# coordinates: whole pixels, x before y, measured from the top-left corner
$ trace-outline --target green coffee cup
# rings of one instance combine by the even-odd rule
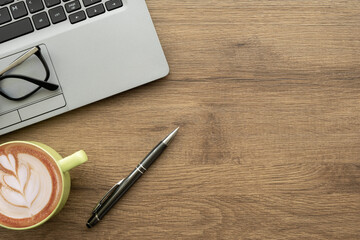
[[[22,227],[10,227],[0,223],[0,226],[6,228],[16,230],[25,230],[34,228],[46,222],[60,211],[64,206],[68,198],[70,191],[71,182],[70,177],[69,170],[87,161],[88,159],[86,153],[82,150],[79,151],[69,156],[64,158],[59,155],[55,150],[48,146],[44,144],[38,142],[26,141],[12,141],[0,145],[0,148],[6,145],[12,144],[11,146],[18,144],[23,145],[21,144],[29,145],[36,148],[42,151],[46,154],[51,157],[52,161],[54,162],[53,166],[56,166],[60,172],[62,184],[60,189],[59,189],[61,196],[56,198],[59,200],[56,206],[47,217],[40,221],[30,226]]]

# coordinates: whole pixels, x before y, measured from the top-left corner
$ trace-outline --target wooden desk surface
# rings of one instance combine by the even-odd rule
[[[67,204],[61,213],[39,228],[24,232],[17,232],[0,229],[1,239],[360,239],[360,233],[360,39],[360,1],[289,1],[196,0],[176,1],[146,0],[170,66],[171,74],[163,79],[1,137],[1,142],[18,139],[41,141],[55,148],[64,156],[84,148],[90,161],[72,171],[72,190]],[[117,181],[128,174],[156,143],[177,126],[181,127],[174,142],[143,177],[96,227],[89,230],[84,226],[91,210],[102,195]]]

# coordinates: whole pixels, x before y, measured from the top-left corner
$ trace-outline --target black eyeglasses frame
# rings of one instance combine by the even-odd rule
[[[46,82],[49,80],[50,76],[50,71],[48,66],[46,62],[41,53],[41,51],[40,47],[34,47],[38,50],[33,54],[39,58],[44,67],[46,75],[44,80],[41,80],[22,75],[14,74],[12,74],[6,75],[4,74],[14,68],[12,68],[8,70],[0,76],[0,81],[1,81],[8,78],[16,78],[22,80],[38,85],[38,87],[29,93],[21,97],[17,98],[12,97],[8,95],[0,89],[0,95],[10,100],[17,101],[23,100],[29,97],[38,91],[39,89],[44,88],[51,91],[58,89],[59,85]],[[17,58],[20,59],[21,57]]]

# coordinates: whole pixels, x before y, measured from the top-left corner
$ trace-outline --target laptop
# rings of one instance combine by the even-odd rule
[[[43,58],[47,64],[50,75],[47,82],[58,85],[56,90],[41,88],[29,97],[16,101],[0,96],[0,136],[7,133],[108,97],[166,76],[170,71],[149,13],[144,0],[0,0],[0,71],[35,47],[40,51]],[[30,58],[12,71],[21,71],[36,79],[40,79],[41,71]],[[20,91],[16,81],[11,81],[7,83]]]

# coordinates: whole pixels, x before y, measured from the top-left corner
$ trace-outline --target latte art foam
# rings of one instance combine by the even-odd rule
[[[33,225],[47,217],[56,207],[61,195],[61,176],[53,160],[44,152],[31,145],[21,144],[16,144],[6,148],[4,152],[0,150],[0,224],[12,227],[24,227]]]
[[[16,171],[15,159],[11,153],[8,156],[0,155],[0,165],[4,168],[8,170],[8,172],[0,171],[0,182],[2,186],[0,189],[0,213],[5,214],[10,217],[15,218],[26,218],[34,216],[42,210],[49,201],[52,190],[52,184],[50,175],[46,167],[42,164],[40,160],[28,154],[18,154],[18,170]]]

